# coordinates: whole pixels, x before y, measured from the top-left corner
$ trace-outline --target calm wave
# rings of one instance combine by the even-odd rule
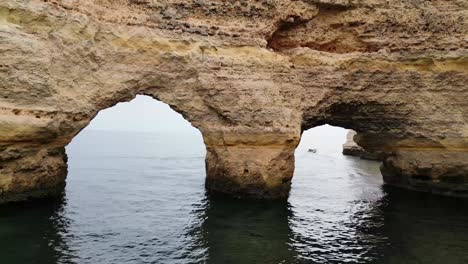
[[[378,167],[380,163],[342,156],[340,152],[346,131],[319,129],[306,133],[296,153],[296,170],[290,197],[286,202],[249,201],[209,196],[204,191],[204,147],[200,134],[181,135],[175,134],[143,134],[116,132],[83,131],[67,149],[70,167],[65,194],[61,200],[0,206],[0,248],[2,263],[246,263],[468,263],[468,202],[461,200],[399,190],[383,187]],[[307,148],[318,148],[317,154],[307,152]]]

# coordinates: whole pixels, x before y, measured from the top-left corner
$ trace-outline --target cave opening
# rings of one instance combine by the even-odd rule
[[[380,171],[380,161],[366,159],[362,159],[359,152],[357,155],[343,155],[343,149],[344,145],[349,143],[349,134],[354,131],[340,127],[328,125],[322,125],[307,130],[303,132],[300,142],[295,151],[295,170],[292,184],[291,197],[295,197],[296,193],[323,192],[332,192],[340,196],[340,192],[348,195],[352,193],[358,194],[362,192],[362,188],[375,188],[379,189],[383,183]]]
[[[84,210],[96,210],[90,208],[100,208],[107,211],[113,208],[118,212],[117,204],[121,204],[123,208],[132,208],[129,203],[152,200],[167,201],[159,203],[156,207],[170,204],[169,200],[175,196],[194,196],[193,199],[200,198],[200,190],[204,190],[205,170],[205,148],[201,133],[179,114],[164,103],[147,96],[138,95],[132,101],[118,104],[112,107],[100,111],[90,124],[77,135],[73,139],[66,147],[69,169],[65,194],[69,203],[76,203],[78,207],[85,202],[91,206]],[[176,188],[171,186],[181,186]]]
[[[25,228],[33,238],[35,250],[44,240],[44,236],[53,241],[40,247],[41,252],[49,249],[59,262],[78,263],[86,259],[93,259],[97,262],[106,262],[105,256],[117,255],[115,262],[127,263],[135,261],[165,263],[171,262],[175,252],[188,256],[195,255],[199,252],[189,245],[199,244],[201,228],[199,224],[205,213],[206,201],[204,186],[205,180],[205,147],[201,133],[179,114],[166,104],[151,97],[138,95],[133,101],[120,103],[99,112],[87,127],[80,131],[66,147],[68,159],[68,175],[64,195],[50,206],[47,202],[44,207],[54,207],[47,211],[39,213],[45,220],[39,223],[50,230],[44,231],[40,228],[35,232]],[[31,220],[13,221],[17,225],[29,222],[38,222],[38,216],[34,215]]]
[[[302,133],[301,140],[296,150],[296,154],[299,154],[304,151],[308,152],[309,149],[315,149],[319,152],[332,154],[331,153],[337,154],[341,153],[342,149],[342,144],[345,144],[346,136],[349,130],[341,127],[328,125],[327,124],[307,129]]]

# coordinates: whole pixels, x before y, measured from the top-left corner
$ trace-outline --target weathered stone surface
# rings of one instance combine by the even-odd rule
[[[345,127],[357,131],[356,142],[367,150],[389,153],[383,164],[384,179],[389,183],[410,188],[439,192],[438,185],[443,181],[445,190],[459,190],[450,194],[465,195],[468,162],[468,24],[468,2],[464,0],[432,1],[277,0],[252,1],[178,0],[65,0],[61,1],[19,0],[2,0],[0,6],[0,186],[2,201],[54,193],[64,185],[66,166],[64,147],[101,110],[141,94],[149,95],[170,105],[202,132],[207,148],[207,188],[217,191],[262,197],[282,197],[287,195],[294,166],[294,150],[304,130],[323,124]]]

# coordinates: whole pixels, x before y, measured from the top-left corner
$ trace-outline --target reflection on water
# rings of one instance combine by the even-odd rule
[[[305,135],[296,153],[296,170],[290,197],[287,202],[242,200],[206,195],[204,189],[204,148],[198,135],[191,137],[177,137],[175,146],[174,135],[139,135],[137,141],[133,135],[84,131],[67,150],[70,157],[70,172],[66,192],[61,200],[27,204],[0,206],[0,243],[1,263],[399,263],[468,263],[468,201],[427,195],[382,186],[377,163],[341,156],[339,144],[329,145],[331,138],[341,142],[343,131]],[[318,148],[317,154],[308,153],[307,148]]]
[[[55,263],[61,260],[72,259],[73,250],[68,248],[64,239],[68,236],[67,229],[68,221],[67,216],[62,212],[66,203],[62,198],[56,201],[42,201],[19,205],[4,205],[0,207],[0,248],[2,263]]]
[[[382,257],[380,263],[468,263],[468,202],[464,200],[435,196],[423,193],[416,193],[385,186],[384,190],[386,194],[384,201],[380,209],[384,224],[380,229],[383,237],[387,237],[389,242],[387,246],[380,249]]]
[[[206,218],[202,226],[204,240],[208,249],[208,263],[292,263],[295,258],[294,252],[289,243],[291,232],[288,221],[292,214],[291,210],[286,202],[258,201],[245,201],[224,197],[210,196],[208,205],[206,209]]]

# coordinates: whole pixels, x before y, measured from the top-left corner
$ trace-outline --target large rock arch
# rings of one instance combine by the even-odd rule
[[[356,130],[358,143],[365,148],[387,153],[382,170],[387,183],[411,188],[447,194],[466,195],[468,170],[468,58],[466,42],[468,9],[466,1],[391,2],[375,0],[362,2],[330,0],[308,1],[162,1],[108,1],[104,0],[40,1],[7,0],[0,3],[0,177],[1,201],[18,200],[57,192],[63,186],[66,174],[66,161],[63,147],[102,109],[132,98],[137,94],[149,95],[170,105],[202,132],[207,149],[207,188],[232,194],[262,197],[286,197],[294,170],[294,151],[303,130],[326,123]]]

